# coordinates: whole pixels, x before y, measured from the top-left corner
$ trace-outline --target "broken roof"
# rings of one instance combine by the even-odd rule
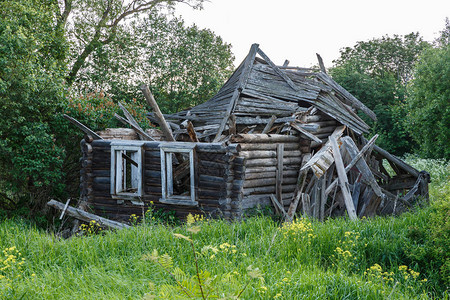
[[[368,131],[370,127],[354,112],[358,109],[375,120],[375,114],[357,99],[327,75],[321,62],[321,71],[304,68],[281,66],[276,66],[260,48],[258,44],[253,44],[248,55],[214,97],[202,104],[180,112],[166,116],[167,120],[179,124],[185,120],[192,121],[197,132],[202,132],[202,136],[215,136],[214,141],[218,140],[225,129],[232,113],[236,118],[236,124],[262,124],[267,121],[262,119],[274,115],[278,118],[289,117],[298,112],[304,111],[306,107],[313,106],[332,117],[358,134]]]

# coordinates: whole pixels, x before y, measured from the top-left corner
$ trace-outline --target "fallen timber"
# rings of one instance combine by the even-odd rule
[[[240,220],[251,209],[266,205],[271,206],[277,215],[290,222],[297,216],[306,216],[323,220],[332,217],[347,216],[352,219],[388,214],[398,214],[411,208],[419,201],[428,197],[429,174],[415,169],[376,145],[377,134],[368,141],[363,136],[371,129],[356,112],[362,113],[373,119],[377,116],[367,107],[332,79],[327,73],[321,57],[317,55],[320,71],[289,66],[287,62],[279,67],[255,43],[247,56],[216,95],[204,103],[173,114],[162,114],[148,86],[141,86],[144,97],[152,109],[147,118],[160,126],[161,131],[145,132],[122,106],[124,117],[117,116],[128,128],[95,132],[73,119],[67,118],[87,134],[82,145],[81,195],[85,202],[96,213],[102,213],[110,219],[127,220],[129,215],[150,208],[174,211],[181,219],[190,213]],[[139,182],[141,194],[124,195],[130,182]],[[136,169],[140,169],[141,178],[132,178]],[[125,181],[113,184],[114,179],[128,177]],[[137,186],[131,186],[132,191],[138,190]]]

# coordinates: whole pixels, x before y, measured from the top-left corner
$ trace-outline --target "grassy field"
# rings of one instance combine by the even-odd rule
[[[0,270],[0,299],[131,299],[202,298],[202,294],[214,298],[232,298],[238,295],[244,299],[411,299],[448,298],[450,267],[449,253],[450,227],[450,209],[449,164],[443,161],[421,160],[410,156],[408,160],[420,169],[431,170],[433,181],[431,188],[431,205],[397,217],[365,219],[352,222],[345,219],[329,220],[323,223],[302,219],[290,225],[279,223],[264,215],[256,216],[241,222],[232,223],[221,220],[192,220],[187,224],[169,227],[153,222],[119,231],[88,235],[64,240],[19,220],[4,220],[0,225]],[[198,283],[200,279],[202,283],[200,291]]]

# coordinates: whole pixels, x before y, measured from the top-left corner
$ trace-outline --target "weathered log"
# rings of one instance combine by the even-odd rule
[[[101,226],[117,229],[120,229],[129,227],[128,225],[115,221],[104,218],[91,213],[86,212],[80,209],[69,206],[66,210],[66,214],[67,214],[77,219],[87,222],[95,221]],[[64,210],[65,204],[52,199],[46,204],[57,209]]]
[[[235,143],[298,143],[300,137],[296,136],[287,135],[273,134],[239,134],[232,137],[231,141]]]
[[[244,157],[248,159],[261,158],[276,158],[277,156],[277,152],[275,151],[265,151],[261,150],[263,151],[241,151],[238,156]],[[284,157],[300,157],[302,154],[302,152],[298,150],[293,150],[295,151],[284,151]]]
[[[259,151],[257,150],[266,151],[274,151],[274,154],[277,148],[277,144],[275,143],[243,143],[238,145],[240,145],[241,152],[242,151]],[[285,151],[298,150],[299,148],[299,144],[298,140],[290,143],[284,143],[284,147]]]
[[[264,158],[260,159],[249,159],[245,162],[247,167],[268,166],[274,166],[278,163],[276,158]],[[283,164],[288,165],[295,164],[299,164],[301,161],[301,157],[288,157],[283,159]]]
[[[92,136],[94,140],[101,139],[99,140],[103,140],[103,138],[86,126],[77,120],[65,114],[62,116],[80,129],[87,134]]]
[[[342,193],[343,193],[344,199],[348,214],[350,219],[353,220],[357,219],[356,211],[354,207],[351,195],[349,189],[348,185],[348,181],[342,159],[336,139],[334,136],[330,136],[330,142],[332,147],[333,153],[334,158]]]
[[[269,121],[266,125],[262,132],[260,133],[264,134],[268,133],[272,127],[274,123],[277,118],[275,115],[272,115],[271,119]]]
[[[345,168],[345,172],[347,173],[358,161],[360,159],[361,159],[366,152],[374,143],[378,137],[377,133],[375,136],[371,138],[371,139],[352,160]],[[337,177],[327,188],[325,193],[327,195],[334,189],[338,182],[338,181]]]
[[[297,125],[295,122],[292,122],[290,123],[291,127],[292,127],[313,141],[320,143],[322,141],[319,138],[314,135],[310,133],[306,130]]]
[[[143,85],[142,84],[141,89],[147,102],[154,111],[155,115],[156,116],[158,120],[158,124],[159,124],[164,135],[168,141],[175,141],[169,126],[165,120],[165,119],[160,110],[158,105],[151,92],[147,85]]]

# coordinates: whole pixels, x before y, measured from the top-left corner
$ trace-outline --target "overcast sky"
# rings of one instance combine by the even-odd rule
[[[419,32],[426,40],[431,41],[436,38],[445,25],[445,18],[450,16],[450,0],[375,0],[370,1],[362,0],[311,0],[307,1],[301,0],[212,0],[204,4],[204,10],[194,10],[185,5],[178,5],[175,15],[181,15],[188,25],[194,23],[201,28],[209,28],[231,45],[236,58],[235,65],[239,64],[247,54],[252,43],[259,43],[262,50],[277,64],[282,64],[287,58],[292,66],[309,67],[317,63],[315,53],[321,54],[327,67],[331,66],[333,60],[339,57],[339,49],[348,46],[353,46],[358,41],[365,41],[388,34],[392,36],[394,34],[404,35],[413,32]]]

